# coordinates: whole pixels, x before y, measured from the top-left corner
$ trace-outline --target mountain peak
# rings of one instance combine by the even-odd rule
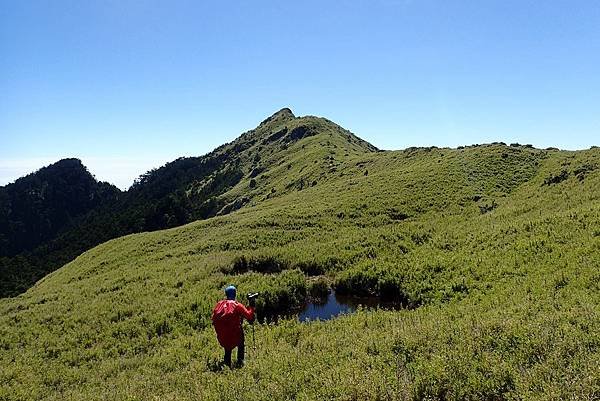
[[[260,125],[263,125],[273,121],[286,120],[290,120],[296,118],[291,109],[286,107],[285,107],[276,112],[272,115],[263,121],[262,121]]]
[[[65,158],[56,162],[49,166],[47,167],[67,167],[83,169],[87,170],[87,169],[83,164],[81,160],[77,158]]]
[[[284,107],[286,108],[283,108],[272,115],[272,118],[295,118],[295,116],[290,108]]]

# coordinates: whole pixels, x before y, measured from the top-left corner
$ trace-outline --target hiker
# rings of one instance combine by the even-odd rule
[[[254,312],[255,297],[249,298],[249,307],[247,308],[242,304],[236,301],[236,289],[232,284],[225,289],[226,299],[219,301],[214,308],[212,316],[212,320],[217,336],[218,341],[225,351],[224,358],[224,363],[231,368],[231,356],[233,348],[237,347],[237,362],[240,367],[244,365],[244,334],[242,324],[244,318],[253,323],[255,317]]]

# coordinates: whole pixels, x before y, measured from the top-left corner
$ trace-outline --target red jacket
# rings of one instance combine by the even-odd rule
[[[234,300],[221,300],[216,305],[212,314],[212,320],[220,345],[228,351],[239,345],[242,333],[242,322],[244,317],[250,321],[254,321],[254,307],[247,308],[242,304]]]

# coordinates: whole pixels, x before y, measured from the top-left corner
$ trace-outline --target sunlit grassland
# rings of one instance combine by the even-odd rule
[[[0,399],[14,400],[45,399],[246,399],[250,400],[385,399],[600,399],[600,154],[598,150],[562,152],[496,145],[456,149],[422,149],[366,154],[329,154],[326,134],[299,141],[290,151],[296,158],[258,179],[257,191],[274,187],[259,201],[234,213],[168,230],[127,236],[100,245],[43,279],[23,296],[0,300]],[[216,369],[222,355],[210,323],[210,311],[227,283],[236,283],[240,294],[260,290],[259,310],[285,309],[303,302],[311,275],[322,275],[334,286],[353,291],[402,297],[412,308],[400,311],[365,310],[327,322],[299,323],[292,318],[255,326],[256,349],[247,329],[248,364],[240,370]],[[242,257],[268,272],[234,270]],[[569,177],[553,184],[544,183],[566,170]],[[295,191],[293,185],[310,178],[312,184]],[[326,174],[310,166],[327,162]]]

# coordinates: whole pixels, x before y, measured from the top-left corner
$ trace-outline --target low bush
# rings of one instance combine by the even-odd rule
[[[327,298],[330,288],[329,283],[326,278],[320,277],[315,280],[310,281],[308,288],[308,292],[311,298],[316,299],[322,299]]]
[[[370,296],[377,296],[387,300],[395,300],[409,305],[410,301],[403,287],[403,273],[389,264],[375,261],[363,261],[353,267],[342,272],[337,278],[334,285],[337,292],[343,295]]]
[[[288,270],[271,277],[267,280],[263,279],[257,282],[256,291],[260,294],[256,302],[256,311],[259,320],[268,320],[276,316],[290,312],[296,309],[305,303],[307,295],[307,286],[304,274],[298,270]]]
[[[243,255],[235,258],[229,270],[229,274],[241,274],[250,271],[267,274],[278,273],[289,268],[289,263],[286,261],[271,255],[247,256]]]

